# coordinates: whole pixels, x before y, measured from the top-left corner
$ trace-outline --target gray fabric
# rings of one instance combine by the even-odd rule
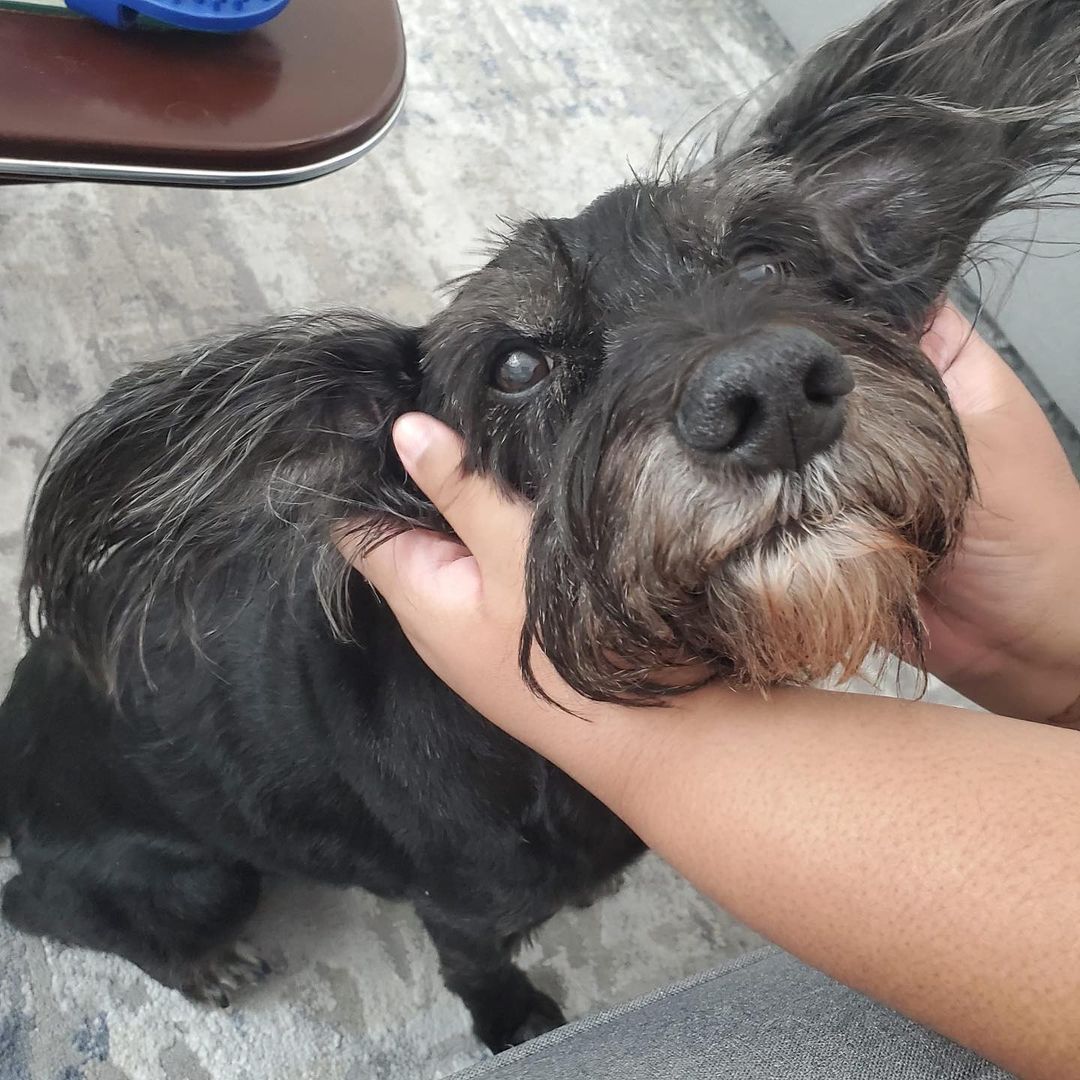
[[[728,966],[690,979],[623,1006],[584,1019],[460,1073],[454,1080],[733,1080],[1009,1080],[1009,1074],[946,1039],[873,1002],[773,948],[763,948]]]

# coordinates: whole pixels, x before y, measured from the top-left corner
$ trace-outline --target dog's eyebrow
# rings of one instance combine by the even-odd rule
[[[575,257],[571,245],[560,230],[557,221],[548,219],[542,222],[542,229],[556,263],[566,274],[569,288],[562,291],[562,320],[568,334],[572,335],[591,334],[595,326],[597,315],[593,277],[599,258],[589,255]]]
[[[551,246],[552,253],[562,265],[572,282],[582,289],[588,289],[589,263],[579,264],[553,220],[546,220],[543,224],[543,231]]]

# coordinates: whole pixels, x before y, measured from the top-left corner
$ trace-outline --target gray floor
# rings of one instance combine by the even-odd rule
[[[704,112],[761,84],[786,57],[785,45],[747,0],[561,0],[403,0],[410,55],[409,101],[402,122],[372,156],[340,174],[287,190],[242,193],[69,186],[0,189],[0,686],[19,653],[13,600],[22,521],[33,478],[64,421],[128,365],[189,339],[265,313],[343,303],[367,306],[404,319],[422,319],[434,309],[438,283],[476,264],[481,239],[499,215],[570,212],[651,159],[661,135],[677,135]],[[410,912],[362,894],[295,885],[271,898],[252,935],[286,972],[249,1001],[226,1013],[194,1008],[118,961],[0,933],[0,1080],[307,1080],[416,1080],[445,1074],[482,1056],[459,1003],[440,986],[431,949]],[[636,995],[744,952],[758,941],[651,858],[632,873],[624,890],[588,911],[559,915],[522,957],[538,982],[562,998],[571,1017]],[[13,872],[10,860],[0,860],[0,881]]]

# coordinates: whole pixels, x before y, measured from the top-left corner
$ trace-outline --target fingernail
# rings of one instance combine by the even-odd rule
[[[958,355],[970,341],[978,336],[965,316],[960,313],[952,304],[947,303],[938,310],[932,323],[920,340],[922,351],[941,374],[950,368]]]
[[[422,413],[409,413],[399,418],[394,425],[393,432],[394,445],[400,458],[407,469],[411,471],[432,442],[431,418]]]

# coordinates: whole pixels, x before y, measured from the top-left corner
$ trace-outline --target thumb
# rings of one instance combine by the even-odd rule
[[[339,548],[347,559],[383,597],[400,618],[408,619],[411,613],[425,612],[429,615],[443,606],[475,601],[480,589],[475,561],[461,544],[451,538],[422,529],[415,529],[393,537],[366,552],[350,546],[348,538],[337,541]]]
[[[507,552],[523,549],[527,538],[529,518],[519,503],[503,496],[489,478],[464,472],[464,445],[460,436],[435,418],[421,413],[410,413],[399,418],[394,427],[393,436],[396,449],[406,470],[475,557],[483,564],[489,559],[503,560]]]
[[[1025,393],[1022,384],[1008,366],[965,317],[951,303],[945,303],[921,340],[924,353],[939,371],[953,406],[965,427],[972,418],[999,413],[1004,406],[1014,405]]]

